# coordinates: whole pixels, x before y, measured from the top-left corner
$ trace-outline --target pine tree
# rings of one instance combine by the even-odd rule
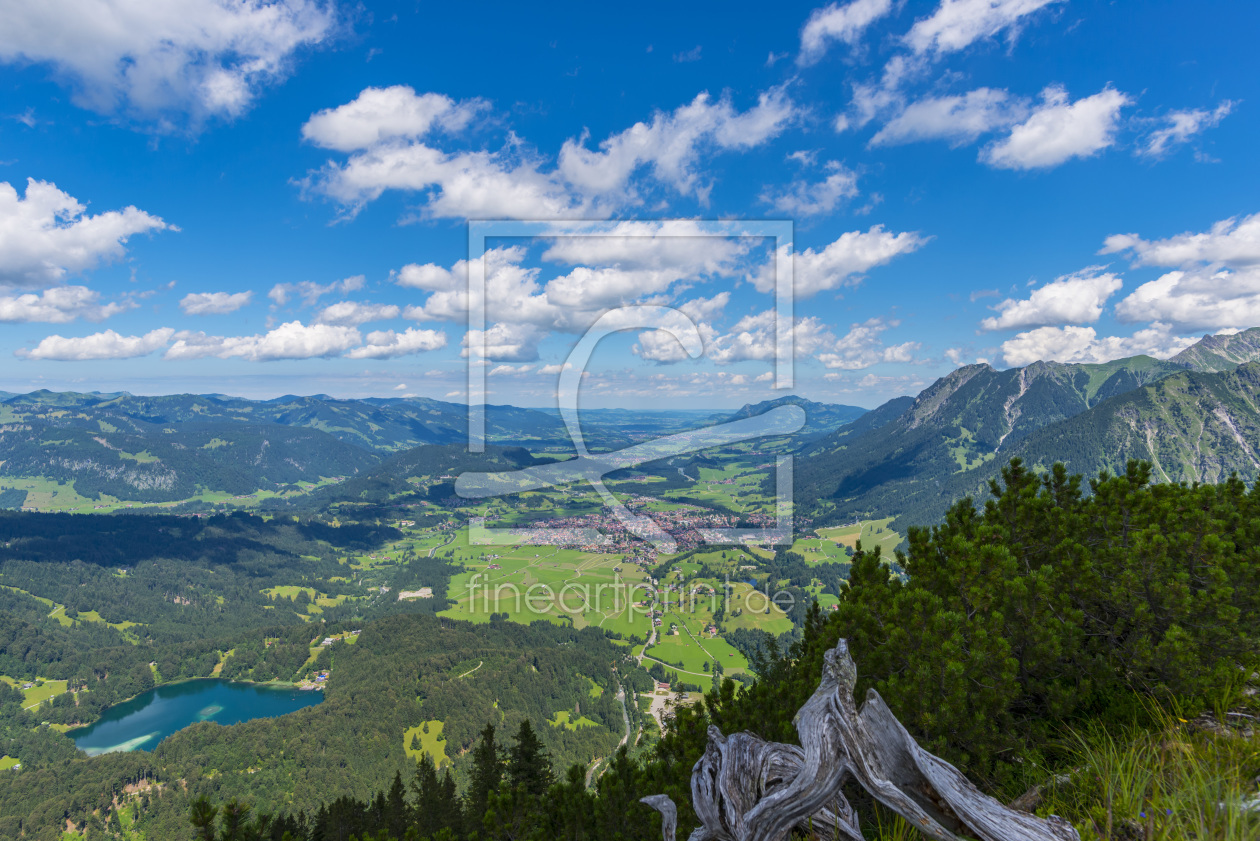
[[[508,781],[512,788],[520,788],[532,796],[539,797],[545,793],[553,781],[553,775],[549,757],[528,719],[524,719],[521,724],[516,737],[516,744],[510,749],[507,770]]]
[[[405,790],[400,773],[396,772],[394,780],[385,799],[384,825],[394,837],[401,838],[406,829],[410,817],[409,810],[405,797]]]
[[[420,837],[430,837],[441,827],[439,810],[442,792],[440,783],[433,760],[427,753],[423,753],[417,763],[416,773],[411,785],[414,800],[413,823]]]
[[[204,795],[194,800],[191,805],[189,820],[193,827],[193,836],[200,841],[216,841],[217,835],[215,828],[215,822],[218,812],[217,807],[211,805],[209,801]]]
[[[439,815],[443,828],[434,837],[434,841],[439,841],[442,832],[449,832],[454,837],[463,837],[465,824],[454,778],[449,768],[444,773],[441,783],[439,802]]]
[[[250,808],[234,799],[222,807],[222,812],[220,841],[248,841],[253,834],[251,823],[249,819]]]
[[[481,732],[481,739],[473,749],[472,764],[466,796],[466,814],[470,825],[479,826],[486,812],[491,792],[496,792],[503,777],[504,763],[495,739],[495,727],[488,723]]]

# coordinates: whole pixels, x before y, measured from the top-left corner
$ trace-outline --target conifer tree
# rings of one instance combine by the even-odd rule
[[[200,841],[216,841],[217,835],[214,823],[218,813],[218,808],[211,805],[209,801],[205,796],[200,796],[191,803],[189,820],[193,827],[194,838]]]
[[[497,791],[503,776],[504,764],[495,737],[495,727],[488,723],[481,732],[481,739],[473,749],[472,764],[466,796],[465,810],[470,824],[474,826],[480,825],[487,808],[490,794]]]
[[[389,832],[397,838],[401,838],[409,821],[409,811],[406,800],[404,787],[400,773],[396,772],[395,777],[390,789],[385,798],[384,823]]]
[[[516,737],[516,744],[510,749],[506,771],[509,785],[514,789],[520,788],[534,797],[539,797],[546,792],[554,779],[549,757],[528,719],[524,719],[521,724]]]

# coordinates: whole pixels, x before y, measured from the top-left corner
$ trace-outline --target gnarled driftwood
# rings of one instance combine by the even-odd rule
[[[692,774],[692,803],[702,825],[691,834],[690,841],[785,841],[795,827],[825,839],[861,840],[858,818],[840,789],[851,778],[883,805],[905,818],[926,837],[943,841],[976,838],[986,841],[1080,841],[1075,829],[1058,818],[1043,819],[1007,807],[979,791],[955,767],[920,748],[873,689],[859,710],[853,698],[856,670],[845,639],[826,655],[820,686],[794,718],[803,748],[765,741],[747,732],[724,737],[716,727],[709,728],[709,745]],[[674,841],[677,810],[668,796],[657,795],[641,801],[664,814],[664,841]]]

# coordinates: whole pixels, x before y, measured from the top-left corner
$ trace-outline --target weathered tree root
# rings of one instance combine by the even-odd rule
[[[709,728],[709,745],[691,775],[693,806],[702,823],[688,841],[785,841],[795,827],[819,838],[861,841],[858,818],[840,790],[850,778],[885,806],[900,815],[928,838],[945,841],[975,838],[985,841],[1080,841],[1075,829],[1059,818],[1042,819],[1005,806],[979,791],[953,766],[920,748],[873,689],[859,711],[853,699],[857,671],[844,640],[826,654],[821,685],[796,715],[795,722],[803,748],[764,741],[748,732],[726,737],[715,727]],[[641,800],[664,815],[664,841],[675,841],[676,807],[666,795],[657,795]]]

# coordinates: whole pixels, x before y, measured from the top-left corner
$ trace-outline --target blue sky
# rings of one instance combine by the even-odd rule
[[[463,399],[467,364],[464,280],[468,219],[586,220],[602,237],[487,242],[486,358],[473,349],[471,363],[485,366],[491,401],[548,406],[569,348],[602,312],[636,302],[677,307],[692,320],[707,349],[694,359],[667,333],[632,329],[602,342],[583,385],[585,405],[729,407],[773,396],[773,249],[763,240],[702,236],[703,220],[782,219],[794,222],[796,391],[816,399],[870,406],[919,389],[959,364],[1023,365],[1035,360],[1098,361],[1140,353],[1169,356],[1201,334],[1260,325],[1260,199],[1257,154],[1260,72],[1254,49],[1260,6],[1235,2],[1129,4],[1048,0],[858,1],[826,5],[646,4],[597,12],[588,4],[480,4],[73,0],[3,0],[0,12],[0,388],[226,393],[265,398],[290,393]]]

